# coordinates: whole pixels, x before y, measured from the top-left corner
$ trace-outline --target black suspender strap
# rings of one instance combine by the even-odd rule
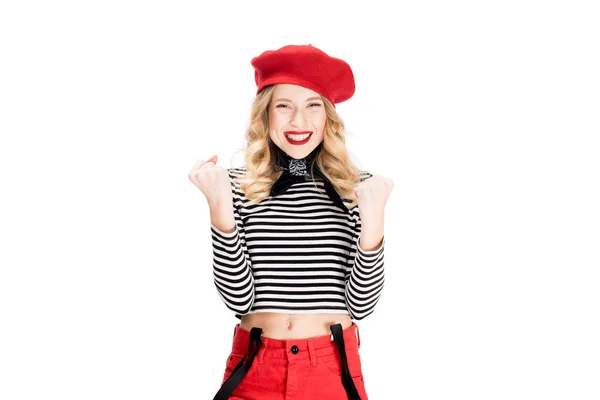
[[[339,324],[330,325],[330,329],[332,333],[341,358],[342,382],[348,396],[349,400],[360,400],[360,397],[352,379],[349,369],[347,359],[342,328],[342,325],[338,323]]]
[[[250,332],[250,340],[248,350],[246,354],[233,370],[230,376],[224,383],[213,399],[214,400],[227,400],[231,394],[241,382],[251,366],[262,342],[261,338],[262,332],[262,328],[253,327]]]

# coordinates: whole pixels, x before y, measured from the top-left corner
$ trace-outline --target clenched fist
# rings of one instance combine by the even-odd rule
[[[358,206],[361,217],[361,219],[370,221],[373,220],[379,220],[383,218],[385,206],[393,187],[393,182],[391,179],[378,175],[373,175],[371,178],[367,179],[354,187],[354,192],[357,197]]]
[[[216,165],[218,157],[214,155],[206,161],[200,160],[194,165],[188,175],[189,179],[200,189],[207,199],[209,206],[218,205],[226,205],[231,206],[232,202],[232,192],[230,180],[227,170],[221,167]]]
[[[362,249],[368,251],[378,249],[383,244],[384,230],[384,209],[393,187],[393,180],[378,175],[374,175],[354,187],[354,192],[357,197],[358,207],[361,220],[361,235],[359,244]]]

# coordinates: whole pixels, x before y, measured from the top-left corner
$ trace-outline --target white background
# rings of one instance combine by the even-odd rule
[[[6,1],[0,7],[0,266],[0,399],[211,399],[220,384],[236,318],[219,299],[212,280],[209,214],[205,198],[186,176],[196,161],[217,154],[221,166],[237,166],[256,88],[250,58],[288,44],[311,44],[351,64],[356,78],[356,96],[337,107],[347,126],[348,147],[359,167],[393,179],[395,185],[386,210],[386,289],[375,312],[360,323],[364,379],[371,400],[390,399],[600,399],[600,249],[600,136],[600,15],[588,1],[424,1],[399,3],[335,1],[263,2],[128,1],[76,2]]]

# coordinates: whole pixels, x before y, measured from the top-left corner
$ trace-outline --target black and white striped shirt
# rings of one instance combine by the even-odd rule
[[[211,223],[214,281],[219,295],[225,304],[239,318],[244,314],[260,312],[300,313],[338,313],[349,314],[352,319],[360,320],[373,312],[382,292],[384,284],[384,252],[385,238],[378,249],[366,252],[358,245],[361,231],[361,224],[358,206],[345,213],[335,205],[326,194],[323,181],[318,178],[304,182],[296,182],[283,194],[265,199],[258,204],[249,204],[236,179],[245,173],[246,168],[228,168],[232,189],[236,230],[230,233],[222,232]],[[361,170],[361,182],[373,175]],[[348,205],[350,200],[342,199]]]

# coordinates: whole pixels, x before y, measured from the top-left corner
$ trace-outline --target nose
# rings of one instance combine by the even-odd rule
[[[305,119],[303,111],[300,109],[298,109],[293,112],[290,122],[290,126],[291,125],[295,127],[302,127]]]

